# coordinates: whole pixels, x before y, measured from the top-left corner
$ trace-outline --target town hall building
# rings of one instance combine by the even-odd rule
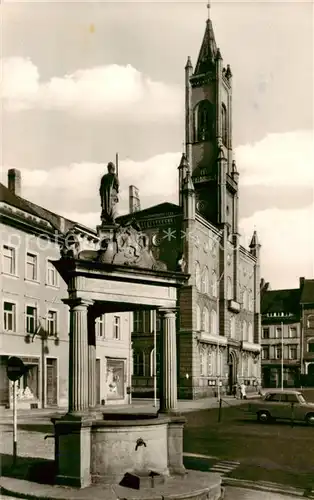
[[[208,18],[197,62],[194,69],[189,56],[185,69],[185,149],[178,167],[178,204],[164,203],[141,210],[136,190],[130,198],[130,214],[118,218],[119,223],[135,220],[143,231],[150,236],[154,256],[167,264],[169,270],[182,270],[190,275],[188,282],[181,289],[178,302],[177,346],[178,350],[178,397],[193,399],[231,391],[235,383],[244,382],[248,387],[248,391],[260,381],[260,255],[261,247],[255,230],[248,249],[241,246],[238,224],[239,190],[239,176],[233,154],[232,137],[232,74],[230,66],[224,67],[221,53],[216,44],[212,23]],[[134,313],[132,340],[134,369],[132,382],[134,394],[148,395],[153,390],[153,380],[159,369],[158,344],[159,322],[149,310]],[[155,335],[156,352],[154,348],[154,329]]]

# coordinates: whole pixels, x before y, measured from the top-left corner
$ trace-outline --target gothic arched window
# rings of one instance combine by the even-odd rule
[[[253,311],[253,297],[252,290],[249,290],[248,293],[247,302],[248,300],[248,309],[249,311]]]
[[[201,291],[201,270],[199,262],[196,262],[195,265],[195,273],[196,287],[198,291]]]
[[[232,338],[236,338],[236,321],[234,316],[233,314],[230,318],[230,337]]]
[[[211,350],[207,355],[207,374],[208,376],[212,376],[213,374],[213,353]]]
[[[314,329],[314,315],[312,314],[310,314],[307,318],[307,328],[310,329]]]
[[[227,280],[227,300],[232,300],[233,296],[232,283],[231,277],[228,277]]]
[[[242,339],[243,341],[247,341],[248,340],[248,336],[247,325],[246,321],[244,320],[242,324]]]
[[[204,307],[203,312],[203,331],[204,329],[205,333],[209,333],[210,331],[210,315],[209,311],[207,307]]]
[[[248,293],[246,289],[244,287],[242,297],[243,309],[247,310],[248,308]]]
[[[204,349],[201,349],[200,356],[200,376],[205,376],[207,371],[206,363],[207,359],[206,352]]]
[[[227,111],[226,106],[223,104],[222,103],[221,110],[221,117],[222,135],[222,141],[224,145],[227,145],[228,132],[228,128]]]
[[[252,323],[249,323],[248,326],[248,342],[253,343],[253,328]]]
[[[203,274],[203,291],[205,294],[209,294],[210,282],[210,278],[209,271],[207,266],[206,265]]]
[[[197,305],[196,308],[196,330],[199,331],[201,330],[201,310],[199,305]]]
[[[217,315],[217,312],[214,310],[212,310],[211,313],[211,333],[214,334],[218,335],[219,331],[218,333]]]
[[[200,142],[207,141],[214,137],[214,126],[215,122],[214,117],[214,111],[212,103],[207,100],[203,100],[197,105],[194,111],[194,138],[195,142]]]
[[[218,284],[217,275],[215,271],[213,271],[212,276],[212,296],[216,298],[218,295]]]

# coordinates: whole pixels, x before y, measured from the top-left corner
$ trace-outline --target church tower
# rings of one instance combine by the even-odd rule
[[[202,215],[206,220],[219,227],[227,227],[227,235],[238,233],[238,176],[232,154],[232,75],[230,66],[224,67],[220,51],[217,47],[211,19],[208,15],[205,31],[196,66],[194,71],[189,57],[185,69],[186,107],[186,146],[187,160],[191,167],[192,180],[195,188],[196,202],[196,211]]]

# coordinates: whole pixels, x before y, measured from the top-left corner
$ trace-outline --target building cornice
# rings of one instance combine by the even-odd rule
[[[51,241],[55,241],[56,244],[59,244],[59,241],[62,241],[63,235],[55,229],[50,225],[48,226],[36,225],[30,220],[20,218],[17,216],[13,216],[9,213],[4,213],[0,208],[1,219],[3,224],[21,231],[38,237],[43,236],[50,239]]]
[[[22,210],[18,208],[8,204],[0,200],[0,212],[4,214],[4,215],[8,214],[12,218],[16,218],[22,221],[31,222],[32,224],[36,223],[39,227],[48,229],[53,230],[54,228],[50,222],[40,217]]]

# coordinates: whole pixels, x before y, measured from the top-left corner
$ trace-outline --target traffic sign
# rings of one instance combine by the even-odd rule
[[[7,375],[10,380],[14,382],[18,380],[21,376],[25,374],[27,370],[23,362],[20,358],[13,356],[8,359],[7,366]]]

